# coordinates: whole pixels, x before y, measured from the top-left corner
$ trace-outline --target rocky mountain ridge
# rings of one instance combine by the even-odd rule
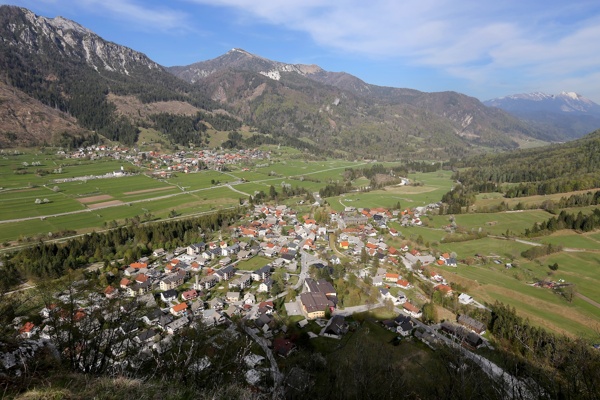
[[[546,139],[546,132],[494,108],[488,108],[476,99],[456,92],[425,93],[415,90],[371,85],[347,73],[326,71],[315,65],[293,64],[269,60],[240,49],[234,49],[219,57],[187,66],[164,68],[137,51],[105,40],[79,24],[60,17],[52,18],[40,17],[25,9],[12,6],[0,6],[0,71],[6,84],[14,87],[45,104],[76,118],[81,127],[127,144],[136,143],[138,126],[151,127],[162,121],[164,133],[168,134],[165,116],[153,117],[148,111],[162,109],[145,105],[172,101],[188,104],[195,109],[206,111],[222,109],[252,128],[256,134],[253,144],[271,142],[371,158],[407,156],[415,157],[432,156],[439,157],[460,156],[481,147],[503,149],[518,148],[517,141],[533,137]],[[201,119],[190,117],[178,120],[178,136],[171,139],[177,144],[201,143],[193,137],[203,129],[197,126]],[[146,111],[119,110],[119,100],[130,96],[137,98]],[[174,109],[188,109],[187,107],[162,107],[168,115]],[[135,105],[136,101],[127,101],[128,109]],[[191,130],[184,132],[186,124]]]

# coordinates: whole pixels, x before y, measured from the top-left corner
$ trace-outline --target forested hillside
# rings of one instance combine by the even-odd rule
[[[515,197],[560,193],[600,187],[600,130],[576,141],[540,148],[496,154],[489,154],[469,159],[459,166],[467,168],[456,173],[456,178],[465,186],[483,189],[480,191],[490,191],[490,189],[503,190],[502,183],[518,184],[505,186],[506,197]]]
[[[188,102],[197,107],[210,110],[215,104],[194,87],[176,78],[142,54],[121,46],[105,41],[90,31],[72,22],[57,18],[52,20],[37,16],[27,10],[11,6],[1,6],[0,11],[0,66],[3,81],[47,105],[65,112],[75,117],[81,126],[99,133],[112,140],[132,145],[136,140],[138,131],[128,118],[115,114],[115,106],[107,100],[108,93],[137,96],[142,102],[177,100]]]

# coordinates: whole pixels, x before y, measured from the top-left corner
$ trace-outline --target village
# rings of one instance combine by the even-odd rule
[[[108,158],[129,163],[137,167],[145,167],[155,172],[156,176],[163,178],[175,172],[187,173],[207,169],[220,171],[226,169],[227,165],[236,164],[252,161],[269,160],[271,156],[270,152],[257,149],[241,149],[236,151],[214,150],[208,149],[181,151],[170,153],[155,151],[142,151],[136,148],[131,148],[103,145],[83,147],[69,152],[62,150],[56,154],[69,159],[86,159],[95,160]]]
[[[7,370],[19,367],[18,359],[28,352],[56,340],[57,321],[93,326],[98,310],[108,319],[115,310],[107,306],[112,300],[126,300],[119,308],[118,343],[111,348],[110,362],[118,366],[133,347],[138,355],[163,354],[169,350],[173,338],[187,328],[200,326],[231,330],[239,323],[250,337],[261,347],[263,354],[251,354],[248,359],[246,381],[255,386],[270,372],[276,382],[279,375],[275,356],[286,357],[295,350],[294,338],[287,335],[290,320],[299,329],[306,329],[310,338],[325,337],[338,341],[353,328],[346,319],[354,314],[384,307],[396,313],[396,318],[381,321],[382,325],[397,334],[399,338],[415,338],[433,349],[445,341],[472,350],[486,343],[480,335],[485,334],[485,324],[464,314],[436,325],[425,325],[423,307],[431,301],[419,287],[425,284],[444,297],[455,296],[462,306],[484,307],[466,293],[456,293],[440,273],[429,268],[435,266],[457,267],[456,254],[436,254],[419,251],[396,230],[387,226],[388,221],[396,221],[403,226],[419,226],[426,213],[435,210],[435,204],[412,210],[369,209],[346,207],[345,212],[319,211],[312,215],[298,215],[289,205],[252,205],[244,219],[202,242],[171,250],[154,249],[151,255],[124,266],[115,274],[108,269],[95,271],[103,274],[109,283],[101,292],[89,293],[73,285],[70,292],[55,293],[52,303],[40,311],[40,322],[25,321],[19,318],[14,321],[16,333],[31,344],[23,350],[0,355],[0,361]],[[270,368],[264,367],[265,359],[269,360]]]

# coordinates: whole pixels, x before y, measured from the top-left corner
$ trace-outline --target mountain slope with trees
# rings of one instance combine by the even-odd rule
[[[184,101],[202,109],[211,109],[215,104],[192,86],[174,77],[144,55],[128,48],[106,41],[80,25],[60,17],[50,19],[38,16],[26,9],[12,6],[0,6],[0,69],[3,81],[45,104],[76,118],[80,126],[97,132],[112,140],[131,145],[137,140],[137,127],[127,118],[117,114],[115,105],[107,100],[107,94],[112,93],[118,95],[134,95],[144,103],[173,100]]]

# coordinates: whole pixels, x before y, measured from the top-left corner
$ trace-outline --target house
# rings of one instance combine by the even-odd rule
[[[192,289],[182,293],[182,299],[185,301],[196,299],[198,297],[198,293],[196,290]]]
[[[458,297],[458,299],[459,303],[467,305],[473,303],[473,298],[469,295],[465,293],[461,293]]]
[[[127,292],[130,297],[141,296],[151,291],[152,289],[152,285],[150,281],[144,281],[146,282],[136,284],[127,288]]]
[[[408,289],[412,288],[412,285],[407,281],[409,280],[403,279],[399,279],[396,283],[398,287],[402,288],[403,289]]]
[[[271,290],[272,286],[272,282],[270,278],[271,277],[269,277],[259,284],[257,291],[260,293],[269,293]]]
[[[441,295],[447,296],[451,296],[453,292],[452,288],[450,286],[443,284],[439,284],[435,286],[434,287],[434,291],[438,291],[443,294]]]
[[[122,278],[120,282],[120,287],[123,289],[127,289],[127,288],[131,283],[131,281],[130,280],[126,278]]]
[[[166,329],[169,334],[174,334],[189,324],[189,320],[188,318],[184,316],[183,318],[180,318],[173,321],[166,325]]]
[[[459,340],[463,345],[467,347],[476,348],[481,345],[483,341],[479,335],[464,328],[465,327],[455,325],[447,321],[446,321],[441,324],[441,331],[445,332]]]
[[[173,321],[174,317],[170,314],[166,314],[159,317],[157,325],[158,325],[161,329],[166,330],[168,325],[169,324]]]
[[[150,343],[155,341],[160,337],[158,333],[153,329],[149,329],[144,331],[143,331],[137,335],[137,336],[133,339],[139,343]]]
[[[225,322],[225,318],[219,311],[212,309],[207,309],[202,312],[203,318],[203,322],[207,325],[216,325]]]
[[[250,258],[254,255],[251,251],[247,250],[241,250],[237,255],[239,260],[246,260]]]
[[[392,302],[395,298],[389,291],[388,289],[383,288],[379,288],[380,296],[384,301],[387,300],[392,300]]]
[[[263,281],[269,277],[271,276],[271,266],[268,264],[256,270],[251,273],[251,276],[254,281]]]
[[[238,288],[241,290],[246,289],[244,288],[250,287],[251,283],[252,283],[251,274],[245,273],[230,282],[229,285],[230,288]]]
[[[153,325],[157,323],[163,314],[161,310],[157,308],[150,310],[141,318],[143,322],[147,325]]]
[[[336,293],[335,289],[332,284],[324,279],[320,279],[316,281],[308,277],[305,281],[305,285],[306,289],[310,292],[320,292],[324,294],[329,297],[335,297]]]
[[[405,337],[411,334],[412,330],[416,327],[416,325],[409,316],[406,316],[401,314],[393,320],[397,326],[396,330],[398,334]]]
[[[221,281],[228,280],[232,278],[235,272],[235,268],[231,265],[226,266],[215,271],[214,276],[216,276],[219,281]]]
[[[204,310],[204,302],[199,300],[193,302],[190,308],[193,315],[196,316],[200,315]]]
[[[169,289],[161,293],[160,297],[162,298],[160,299],[166,303],[168,303],[177,299],[177,291],[173,289]]]
[[[398,291],[398,292],[394,301],[394,304],[399,305],[403,304],[408,300],[404,292]]]
[[[231,258],[227,257],[222,258],[224,259],[219,260],[219,264],[222,266],[225,266],[231,263],[232,262]]]
[[[240,292],[227,292],[226,296],[226,300],[231,303],[240,301]]]
[[[324,293],[320,292],[310,292],[306,293],[302,293],[300,296],[300,300],[302,307],[304,313],[307,319],[325,318],[326,310],[331,310],[334,306],[333,302],[326,297]]]
[[[243,300],[244,304],[246,304],[250,305],[255,303],[256,302],[256,298],[254,294],[252,293],[245,293]]]
[[[282,357],[286,357],[295,349],[295,345],[289,339],[281,338],[276,338],[273,342],[273,352],[278,355]]]
[[[219,281],[218,277],[214,275],[204,276],[200,281],[200,285],[205,289],[208,290],[215,286]]]
[[[164,290],[174,289],[180,286],[184,283],[184,276],[178,273],[177,273],[170,275],[165,278],[159,282],[159,286],[161,290],[166,291]]]
[[[384,286],[383,285],[383,278],[380,276],[376,276],[372,278],[372,285],[376,287]]]
[[[188,306],[187,303],[183,302],[182,302],[170,308],[170,312],[175,316],[180,316],[184,315],[187,311]]]
[[[111,286],[107,286],[105,290],[104,289],[104,294],[106,298],[110,299],[114,298],[118,296],[118,290]]]
[[[348,324],[346,322],[344,317],[340,315],[334,315],[330,320],[323,333],[324,336],[338,338],[347,333],[349,328]]]
[[[35,325],[31,322],[27,322],[19,329],[19,333],[22,338],[31,338],[37,331],[38,330]]]
[[[187,247],[187,254],[190,255],[198,255],[202,253],[205,249],[206,248],[206,244],[204,242],[200,242],[200,243],[193,244]]]
[[[268,314],[262,314],[254,321],[256,326],[264,332],[266,333],[270,328],[271,322],[272,324],[273,318]]]
[[[485,333],[486,328],[485,324],[470,317],[464,314],[463,314],[458,317],[458,323],[467,328],[475,332],[480,335]]]
[[[420,318],[422,317],[422,313],[420,309],[415,306],[411,303],[407,302],[403,304],[403,310],[409,315],[415,318]]]
[[[152,254],[155,257],[161,257],[166,254],[166,252],[163,248],[159,248],[159,249],[154,250]]]
[[[393,273],[386,273],[384,279],[388,282],[397,282],[400,278],[399,274]]]

